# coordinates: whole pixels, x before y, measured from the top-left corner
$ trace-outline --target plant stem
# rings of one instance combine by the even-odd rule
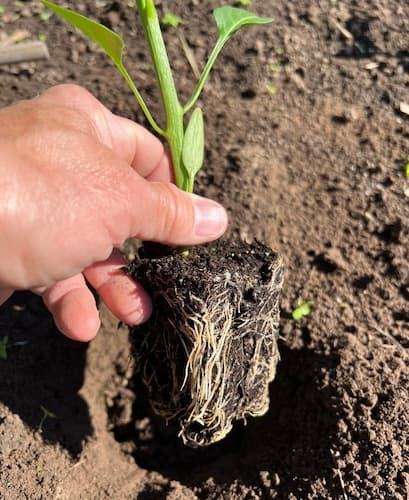
[[[166,129],[164,135],[169,143],[175,176],[177,186],[186,190],[188,187],[186,181],[187,175],[184,171],[184,167],[182,161],[182,153],[184,134],[184,130],[183,109],[179,101],[172,73],[157,14],[153,0],[137,0],[138,7],[148,43],[156,75],[160,89],[161,95],[166,117]]]
[[[192,96],[188,102],[183,109],[183,113],[186,114],[194,105],[199,97],[204,85],[207,78],[214,64],[226,41],[226,37],[219,37],[213,50],[208,60],[195,90]]]
[[[121,73],[125,79],[132,91],[143,112],[149,123],[152,127],[158,134],[162,136],[166,136],[166,132],[157,124],[144,101],[144,99],[135,85],[129,74],[122,64],[120,68]]]

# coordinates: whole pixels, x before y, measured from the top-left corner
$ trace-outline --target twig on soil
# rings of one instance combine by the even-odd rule
[[[33,41],[5,47],[0,47],[0,65],[9,64],[38,61],[36,60],[44,60],[49,58],[49,54],[48,49],[44,42],[38,41]]]
[[[407,352],[405,348],[393,335],[386,331],[382,330],[378,327],[376,325],[372,325],[373,328],[379,333],[386,338],[392,342],[394,346],[398,347],[403,353],[406,357],[407,356]]]
[[[333,458],[335,466],[335,470],[340,482],[341,487],[342,491],[343,500],[349,500],[345,488],[345,483],[340,469],[335,459],[339,456],[339,452],[334,450],[330,449],[331,454]]]
[[[345,489],[345,484],[342,475],[341,471],[337,465],[336,471],[341,485],[344,500],[348,500],[348,496]]]
[[[193,73],[197,80],[199,80],[201,75],[201,71],[200,71],[194,54],[192,50],[188,44],[186,39],[184,35],[181,31],[182,30],[177,30],[177,33],[187,60],[193,72]]]
[[[335,28],[339,30],[340,32],[346,39],[351,40],[353,39],[353,35],[337,21],[334,18],[330,17],[330,19]]]

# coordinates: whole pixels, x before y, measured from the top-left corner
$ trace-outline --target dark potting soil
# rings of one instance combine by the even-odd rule
[[[222,439],[231,431],[233,420],[266,414],[269,405],[268,384],[274,379],[278,357],[279,298],[283,282],[283,263],[279,255],[260,243],[223,242],[192,248],[183,252],[176,250],[165,256],[135,260],[126,271],[142,284],[153,299],[154,311],[149,321],[145,324],[131,329],[131,341],[135,358],[136,376],[141,378],[148,392],[151,404],[155,412],[168,421],[178,420],[180,424],[180,436],[186,444],[193,446],[206,446]]]
[[[29,294],[17,295],[0,309],[0,340],[8,335],[7,360],[0,359],[0,497],[8,500],[58,498],[62,500],[209,499],[347,499],[406,500],[409,491],[408,448],[409,246],[409,183],[404,174],[409,148],[408,115],[401,111],[408,102],[409,76],[409,3],[401,0],[322,0],[312,1],[253,0],[250,9],[275,19],[273,24],[244,31],[226,46],[200,98],[206,121],[206,160],[195,191],[223,202],[230,214],[229,240],[260,241],[277,250],[285,259],[286,279],[282,293],[279,349],[281,358],[271,390],[268,414],[239,423],[224,440],[203,450],[188,449],[152,412],[135,380],[128,333],[101,305],[102,327],[98,337],[87,346],[77,345],[58,335],[40,299]],[[86,87],[114,112],[145,123],[131,93],[106,57],[80,35],[53,16],[45,21],[39,15],[43,9],[38,1],[1,0],[0,39],[25,36],[34,41],[43,33],[51,53],[49,62],[0,67],[0,106],[35,96],[54,83],[76,83]],[[83,1],[74,4],[122,34],[127,42],[126,63],[155,117],[160,121],[160,101],[135,11],[124,1]],[[161,15],[168,11],[183,17],[182,31],[201,68],[217,35],[210,11],[224,2],[217,0],[157,0]],[[164,31],[182,102],[186,102],[196,84],[178,38],[170,27]],[[299,303],[315,301],[311,314],[297,322],[290,314]],[[54,414],[39,428],[44,406]]]

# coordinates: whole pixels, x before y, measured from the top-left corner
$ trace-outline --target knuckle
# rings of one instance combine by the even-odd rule
[[[57,98],[63,100],[69,99],[71,102],[82,101],[85,99],[94,99],[91,93],[83,87],[79,85],[75,84],[61,84],[52,87],[45,91],[43,95],[49,97]]]

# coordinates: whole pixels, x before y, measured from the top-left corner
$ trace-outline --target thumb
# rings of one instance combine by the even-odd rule
[[[225,232],[228,222],[226,211],[221,205],[213,201],[181,190],[171,183],[149,182],[139,177],[139,183],[144,184],[137,187],[137,192],[131,199],[140,201],[133,204],[133,208],[128,212],[131,218],[131,236],[147,241],[155,241],[171,245],[194,245],[214,240],[218,238]]]

